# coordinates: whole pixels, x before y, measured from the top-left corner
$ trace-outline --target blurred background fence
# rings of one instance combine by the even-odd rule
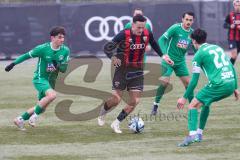
[[[182,13],[186,11],[194,11],[196,15],[196,19],[193,28],[201,27],[207,30],[208,34],[208,42],[219,44],[226,48],[227,40],[227,31],[223,27],[225,17],[232,9],[232,2],[221,0],[217,1],[177,0],[168,1],[158,0],[154,1],[140,0],[118,0],[117,2],[112,0],[57,0],[0,0],[0,59],[10,59],[18,55],[26,52],[38,44],[49,41],[49,31],[52,26],[61,25],[65,27],[67,31],[66,44],[70,47],[72,56],[76,56],[88,54],[92,54],[100,56],[103,55],[102,49],[104,44],[120,31],[127,22],[131,21],[132,12],[134,8],[142,8],[146,17],[152,25],[155,38],[158,39],[168,27],[177,22],[181,22]]]

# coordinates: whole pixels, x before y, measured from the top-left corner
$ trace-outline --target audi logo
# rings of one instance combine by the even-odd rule
[[[131,44],[130,47],[131,50],[142,49],[146,48],[145,47],[145,44],[143,43],[141,44]]]
[[[120,31],[124,29],[124,25],[123,21],[127,21],[130,22],[132,21],[132,17],[128,16],[123,16],[119,17],[119,18],[114,16],[110,16],[103,18],[99,16],[94,16],[87,20],[87,21],[85,25],[85,33],[87,37],[91,40],[96,42],[104,40],[111,41],[114,36],[110,36],[109,34],[110,30],[109,21],[114,21],[114,23],[113,30],[115,35]],[[96,23],[94,22],[99,22],[99,24],[98,31],[100,35],[98,36],[93,35],[90,31],[90,27],[92,23]],[[151,28],[152,28],[152,24],[150,20],[146,17],[147,18],[147,22],[149,23]]]

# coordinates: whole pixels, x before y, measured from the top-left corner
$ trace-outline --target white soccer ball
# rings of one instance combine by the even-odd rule
[[[130,131],[134,133],[139,133],[143,132],[144,128],[144,120],[143,122],[142,118],[138,117],[133,117],[130,121],[128,125]]]

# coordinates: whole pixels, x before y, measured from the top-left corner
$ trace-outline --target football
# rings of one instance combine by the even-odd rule
[[[138,117],[135,117],[131,118],[131,119],[128,125],[130,131],[134,133],[139,133],[143,132],[144,128],[144,120],[143,122],[142,118]]]

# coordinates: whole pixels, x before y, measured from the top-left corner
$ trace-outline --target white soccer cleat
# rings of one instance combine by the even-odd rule
[[[117,120],[116,120],[112,122],[111,127],[115,133],[121,134],[122,132],[119,127],[120,127],[119,124],[120,122]]]
[[[36,125],[36,123],[38,116],[36,113],[33,113],[31,117],[30,117],[28,122],[30,126],[35,127]]]
[[[24,121],[22,117],[18,117],[14,119],[14,123],[19,129],[23,131],[26,130],[24,126]]]
[[[98,119],[98,124],[99,126],[103,126],[105,123],[105,115],[101,115],[103,116],[99,116]]]

